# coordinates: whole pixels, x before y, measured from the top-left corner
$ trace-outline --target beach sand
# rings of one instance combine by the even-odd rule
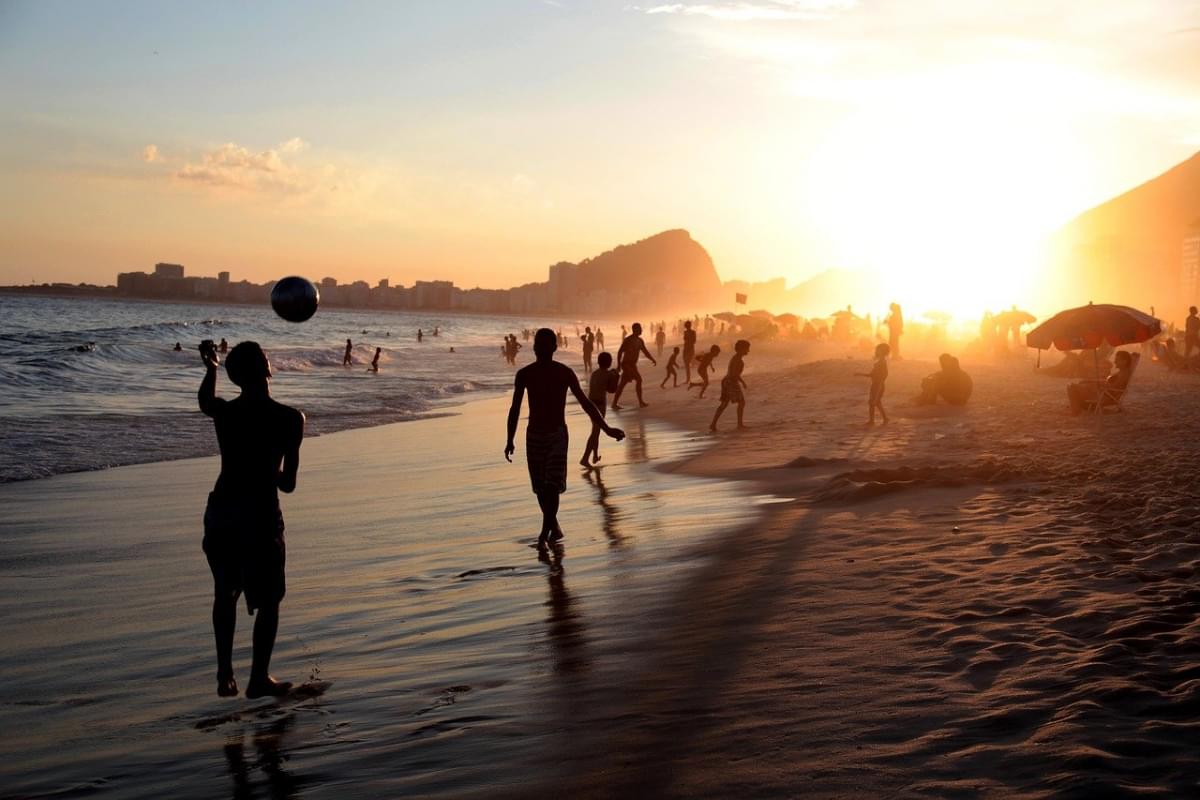
[[[331,796],[1034,796],[1194,795],[1200,792],[1200,587],[1200,526],[1197,380],[1141,366],[1122,414],[1073,418],[1066,413],[1064,381],[1034,374],[1030,361],[964,366],[976,380],[968,408],[918,408],[909,401],[931,361],[893,361],[885,402],[893,423],[865,430],[867,360],[757,346],[747,360],[748,432],[735,432],[731,408],[718,435],[705,434],[716,399],[648,388],[649,409],[613,414],[632,441],[604,447],[603,489],[572,471],[562,519],[568,537],[562,563],[541,563],[528,545],[538,520],[523,465],[502,462],[504,398],[469,404],[456,416],[320,437],[304,445],[300,489],[288,499],[289,583],[274,673],[312,682],[312,695],[284,704],[215,698],[207,614],[208,576],[199,548],[200,514],[216,468],[212,459],[139,466],[0,487],[3,665],[3,784],[11,795],[100,790],[116,796],[212,796],[248,784],[275,795]],[[574,414],[572,451],[579,453],[586,428]],[[244,665],[248,619],[242,614],[238,654]]]
[[[866,360],[840,358],[789,367],[781,350],[766,349],[756,369],[754,351],[748,359],[748,431],[736,432],[731,408],[711,449],[681,467],[691,474],[751,481],[780,500],[766,520],[711,543],[707,564],[676,595],[652,656],[615,701],[588,704],[601,712],[575,722],[579,736],[562,756],[576,777],[571,794],[685,796],[1194,796],[1200,793],[1200,586],[1200,518],[1197,380],[1144,364],[1135,377],[1122,414],[1071,418],[1066,410],[1065,381],[1034,374],[1032,361],[966,366],[976,381],[968,408],[920,407],[911,402],[932,361],[893,361],[885,400],[892,424],[866,429]],[[694,431],[706,429],[716,404],[678,389],[653,396],[652,414]]]

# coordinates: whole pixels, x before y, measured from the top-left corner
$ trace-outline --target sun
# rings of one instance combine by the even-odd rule
[[[887,297],[916,312],[940,309],[963,319],[1012,305],[1037,306],[1035,291],[1043,267],[1046,236],[1070,215],[1074,199],[1070,188],[1084,166],[1067,130],[1053,130],[1036,111],[1020,112],[963,92],[958,103],[947,102],[944,90],[924,102],[886,103],[848,117],[815,156],[805,206],[823,228],[838,264],[875,275],[874,304]]]

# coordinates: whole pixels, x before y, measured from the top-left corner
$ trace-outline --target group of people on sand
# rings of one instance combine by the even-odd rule
[[[1153,343],[1152,347],[1155,360],[1163,366],[1172,371],[1193,372],[1200,372],[1200,315],[1196,306],[1191,306],[1184,327],[1184,345],[1181,353],[1174,337],[1169,335],[1165,340]]]

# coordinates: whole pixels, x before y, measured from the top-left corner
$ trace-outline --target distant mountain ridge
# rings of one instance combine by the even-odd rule
[[[671,229],[630,244],[621,245],[591,258],[587,258],[578,263],[577,290],[584,293],[601,290],[635,291],[639,289],[656,290],[665,287],[676,287],[689,293],[703,294],[720,292],[721,282],[712,259],[706,249],[684,229]]]

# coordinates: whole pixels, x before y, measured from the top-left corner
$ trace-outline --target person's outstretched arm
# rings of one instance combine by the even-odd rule
[[[299,462],[299,450],[302,440],[306,421],[303,413],[294,409],[294,417],[291,421],[291,428],[281,470],[277,480],[277,488],[286,493],[292,493],[296,487]]]
[[[569,388],[581,407],[591,420],[595,424],[609,436],[619,441],[626,437],[623,430],[609,426],[604,417],[589,398],[583,392],[577,377],[572,369],[569,374]]]
[[[644,340],[640,347],[642,353],[656,366],[657,362],[648,350],[646,346]]]
[[[203,379],[198,392],[198,402],[200,410],[208,416],[212,416],[218,403],[216,392],[217,368],[219,364],[219,358],[214,350],[206,350],[201,353],[202,360],[206,368],[206,373]]]
[[[513,397],[507,420],[507,440],[504,453],[506,460],[511,461],[511,457],[515,450],[514,442],[525,388],[523,376],[519,371],[516,377]]]

